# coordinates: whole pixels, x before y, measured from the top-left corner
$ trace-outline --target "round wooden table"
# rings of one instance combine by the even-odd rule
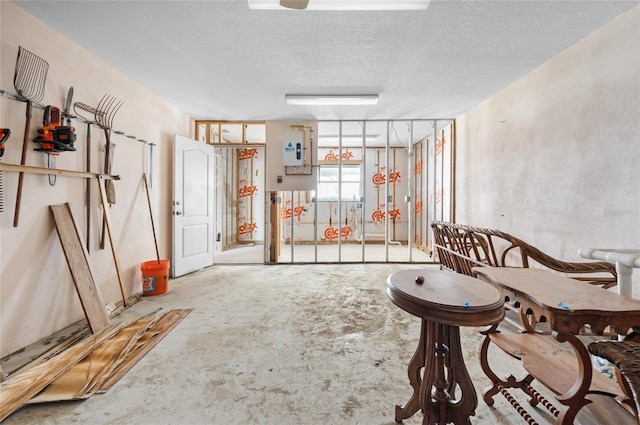
[[[408,366],[409,381],[413,389],[413,395],[404,407],[396,405],[395,421],[399,422],[412,416],[420,409],[424,414],[423,424],[470,424],[469,417],[475,415],[477,396],[465,364],[460,344],[459,326],[485,326],[500,322],[504,316],[503,300],[500,293],[493,285],[468,276],[442,270],[415,269],[399,271],[390,275],[387,280],[387,294],[391,301],[402,309],[422,319],[422,323],[419,344]]]

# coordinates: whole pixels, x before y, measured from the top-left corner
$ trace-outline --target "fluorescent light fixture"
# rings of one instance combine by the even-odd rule
[[[309,0],[308,5],[304,10],[353,10],[370,11],[379,10],[383,11],[398,10],[426,10],[430,4],[430,0]],[[249,9],[294,10],[281,6],[279,0],[248,0]]]
[[[344,143],[360,143],[363,139],[363,135],[343,135],[341,139],[339,135],[324,135],[322,136],[318,136],[318,143],[333,143],[337,144],[341,142]],[[368,135],[364,137],[366,142],[373,142],[377,140],[377,135]]]
[[[373,105],[377,104],[379,95],[311,95],[285,94],[285,102],[290,105],[334,105],[338,106]]]

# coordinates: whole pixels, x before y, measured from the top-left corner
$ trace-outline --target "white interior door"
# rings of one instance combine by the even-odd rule
[[[171,268],[173,277],[177,277],[213,264],[214,242],[214,149],[210,145],[174,134],[173,199],[173,217],[172,221],[173,237],[172,260]]]

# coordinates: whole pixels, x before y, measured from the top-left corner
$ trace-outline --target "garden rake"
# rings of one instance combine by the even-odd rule
[[[105,150],[104,173],[111,174],[112,160],[112,151],[113,147],[111,143],[111,132],[115,115],[122,106],[123,102],[110,95],[105,94],[97,106],[98,113],[95,115],[97,124],[103,129],[105,136]],[[110,205],[115,204],[116,200],[115,191],[112,180],[105,180],[105,189],[107,201]],[[103,250],[105,242],[105,223],[103,218],[103,224],[100,245]]]

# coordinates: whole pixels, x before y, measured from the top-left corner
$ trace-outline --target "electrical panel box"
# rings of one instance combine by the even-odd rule
[[[283,166],[304,166],[304,153],[303,151],[304,147],[302,142],[294,141],[284,141],[283,160]]]

